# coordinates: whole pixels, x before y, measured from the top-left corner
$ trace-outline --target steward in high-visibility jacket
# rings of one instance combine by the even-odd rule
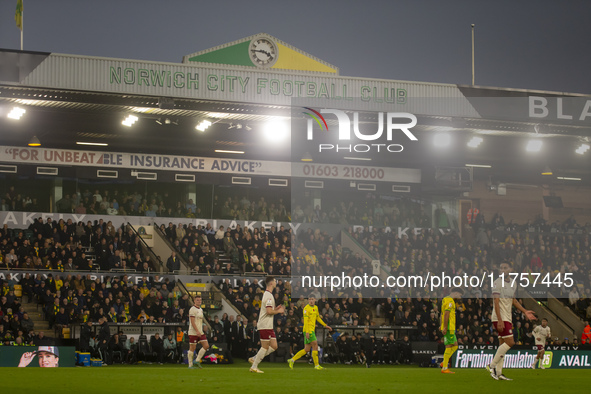
[[[588,322],[587,324],[583,331],[581,339],[581,344],[591,344],[591,327]]]

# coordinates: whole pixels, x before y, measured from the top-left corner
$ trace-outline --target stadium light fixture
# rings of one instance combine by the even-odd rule
[[[526,151],[529,152],[538,152],[541,150],[543,143],[541,140],[537,139],[534,139],[527,142]]]
[[[466,167],[470,167],[483,168],[492,168],[492,166],[491,165],[477,164],[465,164]]]
[[[312,155],[311,157],[310,153],[307,152],[302,156],[301,161],[306,162],[312,162],[313,160]]]
[[[583,178],[575,177],[557,177],[557,179],[562,180],[579,181],[583,180],[581,179]]]
[[[352,160],[366,161],[370,161],[372,160],[371,158],[357,157],[343,157],[343,159]]]
[[[33,136],[30,141],[29,140],[28,146],[35,147],[41,146],[41,143],[39,139],[35,136]]]
[[[26,111],[25,109],[19,107],[15,107],[8,113],[7,117],[11,119],[19,120]]]
[[[207,120],[203,120],[196,126],[196,130],[203,132],[212,125],[212,122],[211,122]]]
[[[264,125],[263,132],[267,140],[274,142],[279,142],[285,139],[288,135],[288,128],[285,122],[280,120],[271,120]]]
[[[243,154],[246,152],[242,151],[230,150],[225,150],[217,149],[213,152],[219,153],[223,153],[238,154]]]
[[[580,155],[583,155],[586,151],[590,149],[590,145],[585,143],[582,144],[577,148],[575,152]]]
[[[483,138],[475,136],[467,143],[468,148],[469,147],[472,148],[476,148],[483,142]]]
[[[445,132],[440,132],[435,135],[433,141],[435,147],[441,148],[445,148],[449,146],[451,142],[451,137],[449,133]]]
[[[75,143],[78,145],[97,146],[108,146],[108,143],[89,142],[78,141]]]
[[[122,120],[122,124],[128,127],[130,127],[139,119],[137,116],[133,115],[129,115],[123,122]]]
[[[546,165],[543,170],[541,174],[545,176],[552,175],[553,175],[553,173],[549,166],[547,165]]]

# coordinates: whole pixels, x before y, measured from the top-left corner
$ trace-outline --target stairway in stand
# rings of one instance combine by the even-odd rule
[[[49,329],[49,322],[43,319],[43,313],[41,305],[38,307],[36,302],[27,303],[26,296],[24,296],[21,300],[22,305],[24,309],[28,314],[30,319],[34,322],[34,330],[37,334],[39,331],[43,331],[46,337],[54,338],[54,333],[53,329]]]
[[[233,263],[231,257],[226,254],[223,250],[219,251],[221,250],[216,250],[216,256],[218,260],[218,262],[222,268],[226,266],[226,264],[230,263],[235,272],[242,272],[242,267],[237,263]]]

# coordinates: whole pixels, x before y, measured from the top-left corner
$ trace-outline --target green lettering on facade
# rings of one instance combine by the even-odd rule
[[[257,94],[261,94],[262,89],[265,88],[266,88],[266,84],[268,80],[265,78],[258,78],[257,81]]]
[[[397,89],[396,91],[397,99],[397,103],[400,104],[406,104],[408,95],[406,89]]]
[[[304,97],[303,90],[305,83],[304,81],[295,81],[294,83],[296,87],[296,97]]]
[[[246,87],[249,81],[249,77],[246,77],[244,80],[242,77],[238,77],[239,82],[241,86],[242,92],[242,93],[246,93]]]
[[[361,100],[364,101],[369,101],[371,97],[370,98],[371,92],[371,88],[368,86],[362,86],[361,89]]]
[[[280,91],[280,81],[276,79],[271,79],[270,82],[270,93],[273,95],[279,95]]]
[[[312,82],[309,82],[306,84],[307,88],[307,97],[316,97],[317,87],[316,83]]]
[[[283,83],[283,94],[286,96],[292,96],[293,94],[293,82],[289,80],[285,80]]]
[[[234,92],[234,82],[236,81],[237,77],[235,76],[228,76],[226,77],[228,80],[228,91],[230,92]]]
[[[149,71],[146,69],[139,69],[138,72],[138,86],[142,86],[142,84],[147,85],[145,86],[150,86],[149,81]]]
[[[198,90],[199,88],[199,74],[197,73],[192,74],[187,72],[186,76],[187,82],[187,89],[191,89],[192,86],[194,86],[193,89]]]
[[[185,86],[185,82],[184,77],[185,79],[185,74],[180,72],[175,72],[174,75],[173,79],[174,81],[174,87],[177,88],[182,88]]]
[[[118,84],[121,84],[121,71],[122,73],[121,67],[117,67],[117,68],[111,66],[110,69],[110,83],[113,84],[114,82]]]
[[[135,77],[136,73],[134,69],[132,68],[126,68],[124,71],[124,82],[127,84],[135,84]]]
[[[318,94],[318,98],[319,97],[329,98],[329,94],[327,86],[325,83],[321,83],[320,86]]]
[[[161,71],[150,70],[151,78],[151,82],[152,86],[158,86],[163,87],[166,76],[166,71]]]
[[[218,79],[219,78],[215,75],[210,74],[207,78],[207,86],[208,90],[213,91],[217,91],[218,87],[217,83]]]

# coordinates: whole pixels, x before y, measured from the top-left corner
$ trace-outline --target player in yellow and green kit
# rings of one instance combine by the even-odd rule
[[[303,332],[305,336],[304,341],[305,345],[304,349],[300,350],[294,357],[288,360],[289,366],[292,370],[295,362],[297,360],[308,353],[312,348],[312,355],[315,367],[313,368],[319,370],[324,368],[319,365],[318,354],[318,342],[315,334],[316,320],[326,328],[332,330],[319,316],[318,306],[315,305],[316,298],[311,294],[308,298],[308,305],[305,306],[303,312],[303,322],[304,320]]]
[[[464,292],[463,289],[457,287],[452,289],[451,294],[442,300],[441,317],[441,326],[440,328],[444,336],[444,343],[446,348],[443,361],[440,365],[442,369],[441,373],[453,374],[455,373],[448,369],[449,362],[453,354],[458,348],[456,334],[456,320],[455,316],[456,312],[456,306],[455,301],[460,298],[461,298]]]

